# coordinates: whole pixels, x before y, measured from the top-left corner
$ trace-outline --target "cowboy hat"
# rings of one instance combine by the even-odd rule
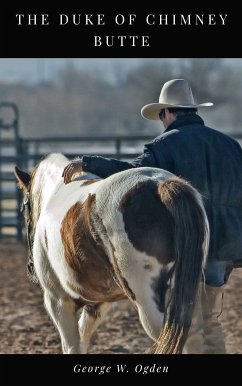
[[[159,103],[154,103],[146,105],[141,109],[141,114],[144,118],[152,120],[159,120],[159,114],[162,109],[169,108],[189,108],[208,107],[214,104],[210,102],[204,103],[199,104],[195,103],[191,88],[187,81],[183,79],[174,79],[165,83],[162,88],[159,99]]]

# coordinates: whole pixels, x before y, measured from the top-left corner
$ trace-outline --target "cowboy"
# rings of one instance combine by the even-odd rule
[[[173,79],[164,84],[160,92],[159,103],[146,104],[141,110],[141,115],[148,120],[161,120],[165,128],[164,132],[152,141],[144,146],[144,152],[131,163],[97,156],[84,156],[78,161],[71,162],[63,171],[64,183],[70,182],[74,174],[83,171],[87,171],[104,178],[114,173],[130,168],[147,166],[165,169],[188,180],[202,194],[209,221],[211,235],[210,240],[209,252],[202,283],[200,290],[200,295],[194,313],[193,321],[187,341],[186,348],[188,353],[225,353],[225,341],[221,324],[218,318],[222,311],[222,303],[224,287],[233,268],[241,265],[242,237],[242,151],[239,143],[227,135],[206,126],[203,120],[197,113],[198,108],[209,107],[214,103],[196,103],[189,83],[183,79]]]

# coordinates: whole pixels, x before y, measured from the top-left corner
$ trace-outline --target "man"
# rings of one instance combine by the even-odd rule
[[[203,197],[209,221],[211,234],[208,260],[205,269],[205,284],[202,283],[198,302],[194,312],[193,322],[187,342],[187,353],[225,353],[225,342],[221,326],[218,318],[222,311],[222,302],[224,287],[232,268],[240,265],[242,258],[242,151],[240,145],[235,140],[224,134],[205,126],[203,120],[197,113],[197,108],[213,106],[213,103],[195,103],[192,91],[187,81],[183,79],[174,79],[165,83],[161,90],[159,102],[146,105],[142,108],[141,113],[144,118],[151,120],[161,120],[166,130],[151,142],[145,145],[143,154],[131,163],[95,156],[84,156],[78,161],[71,162],[65,169],[63,173],[65,183],[70,182],[74,173],[85,171],[91,172],[104,178],[112,174],[129,168],[147,166],[165,169],[188,180],[199,190]]]

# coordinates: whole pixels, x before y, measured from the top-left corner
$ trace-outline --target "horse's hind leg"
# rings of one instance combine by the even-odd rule
[[[78,319],[76,303],[67,294],[63,289],[52,268],[48,259],[46,252],[39,239],[36,239],[34,246],[34,264],[39,281],[44,292],[44,301],[45,307],[59,333],[61,340],[63,353],[85,353],[81,346],[78,328]]]
[[[45,306],[55,325],[59,333],[61,338],[62,348],[63,353],[69,354],[80,353],[85,353],[85,352],[81,345],[79,333],[78,328],[78,323],[77,308],[75,303],[63,290],[59,289],[55,292],[45,289],[44,292],[44,300]]]
[[[86,352],[91,338],[93,334],[97,328],[101,323],[106,315],[111,305],[111,303],[100,303],[96,305],[88,305],[84,306],[82,312],[81,316],[79,320],[79,330],[82,346]]]

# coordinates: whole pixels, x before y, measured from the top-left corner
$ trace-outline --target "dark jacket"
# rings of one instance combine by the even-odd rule
[[[159,136],[144,146],[144,153],[131,163],[95,156],[83,156],[84,169],[104,178],[115,173],[129,168],[147,166],[165,169],[188,180],[202,194],[208,217],[211,231],[210,241],[209,260],[230,260],[237,262],[242,261],[242,150],[238,142],[227,135],[205,126],[203,120],[197,114],[191,114],[177,119]]]

